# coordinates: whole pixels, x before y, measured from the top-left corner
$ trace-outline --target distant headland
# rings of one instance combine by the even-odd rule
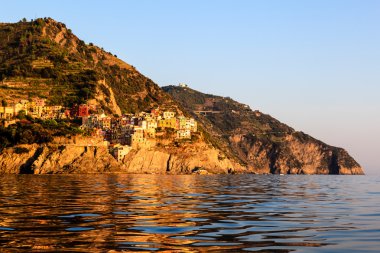
[[[92,43],[87,44],[72,33],[66,25],[49,18],[39,18],[31,21],[22,20],[17,23],[0,23],[0,169],[0,173],[22,174],[107,173],[200,174],[242,173],[265,174],[364,174],[359,164],[343,149],[328,145],[302,132],[297,131],[268,115],[230,98],[206,94],[192,89],[185,83],[161,88],[150,79],[139,72],[134,67]]]

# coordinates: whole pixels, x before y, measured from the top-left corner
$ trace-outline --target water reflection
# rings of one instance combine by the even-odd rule
[[[115,252],[128,251],[206,252],[214,250],[218,252],[251,251],[289,252],[294,250],[301,251],[354,251],[377,250],[380,246],[379,216],[380,210],[378,206],[380,195],[379,180],[362,176],[355,177],[333,176],[283,176],[269,175],[265,176],[243,175],[199,176],[116,175],[83,175],[37,176],[29,175],[1,176],[0,183],[0,250],[47,252]]]

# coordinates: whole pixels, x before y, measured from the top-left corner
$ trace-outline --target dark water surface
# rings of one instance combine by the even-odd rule
[[[41,176],[27,175],[7,176],[1,175],[0,180],[0,252],[105,252],[142,251],[191,252],[236,252],[240,251],[283,252],[293,251],[306,252],[380,252],[380,178],[368,176],[290,176],[260,175],[180,176],[135,175],[51,175]]]

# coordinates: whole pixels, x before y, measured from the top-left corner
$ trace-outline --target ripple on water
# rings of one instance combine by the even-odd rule
[[[139,227],[135,226],[137,227],[133,227],[129,228],[132,230],[136,230],[141,231],[145,233],[162,234],[179,234],[185,232],[191,231],[196,229],[196,227],[182,227],[156,226],[141,226]]]
[[[380,186],[378,178],[363,177],[311,176],[238,175],[200,176],[110,175],[68,175],[43,176],[22,175],[0,177],[0,251],[25,252],[38,250],[71,252],[122,251],[145,251],[192,252],[212,251],[219,252],[257,251],[278,252],[300,251],[309,252],[376,252],[380,247],[380,219]]]
[[[0,226],[0,230],[3,231],[14,231],[15,229],[8,227],[4,227]]]
[[[88,213],[76,213],[78,214],[62,215],[57,217],[62,218],[70,218],[85,217],[97,217],[101,216],[100,214]]]
[[[68,227],[70,228],[66,228],[65,230],[71,232],[79,232],[93,230],[96,228],[90,227]]]

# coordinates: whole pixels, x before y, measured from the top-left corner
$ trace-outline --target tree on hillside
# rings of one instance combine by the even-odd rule
[[[91,93],[90,89],[85,87],[86,88],[82,88],[80,91],[80,95],[87,98],[86,99],[87,101],[89,98],[90,93]]]
[[[24,119],[25,119],[26,115],[26,112],[24,110],[20,110],[17,115],[17,118],[21,120]]]

